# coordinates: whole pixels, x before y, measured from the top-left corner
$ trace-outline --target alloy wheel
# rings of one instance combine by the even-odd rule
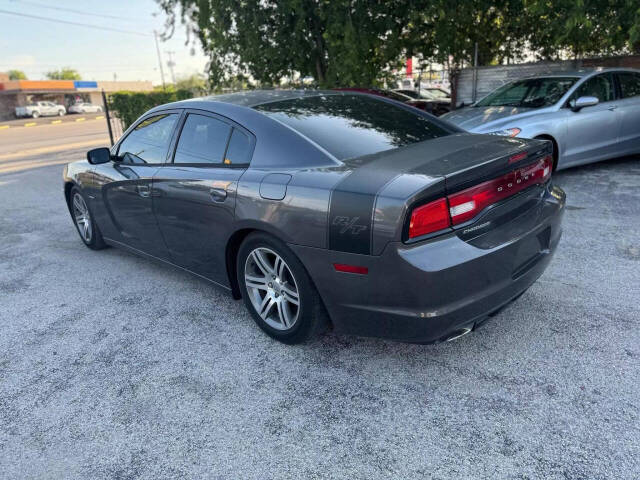
[[[79,193],[75,193],[73,199],[73,214],[79,232],[81,236],[86,243],[90,243],[92,236],[92,230],[90,214],[84,199]]]
[[[248,294],[254,308],[263,321],[276,330],[289,330],[296,324],[300,311],[300,300],[298,286],[291,270],[282,257],[272,250],[264,247],[254,248],[245,260],[244,278]]]

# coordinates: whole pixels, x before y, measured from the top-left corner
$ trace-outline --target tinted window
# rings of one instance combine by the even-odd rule
[[[164,163],[166,156],[167,150],[178,116],[177,114],[161,114],[146,119],[136,126],[128,135],[120,145],[118,151],[118,155],[123,162],[136,164],[147,163]]]
[[[174,163],[207,163],[220,164],[223,162],[223,158],[231,130],[231,126],[223,121],[211,117],[194,114],[190,114],[187,118],[181,133],[174,159]]]
[[[346,159],[379,152],[451,134],[459,130],[423,116],[420,112],[371,97],[360,95],[326,95],[275,102],[261,105],[255,108],[295,129],[325,149],[338,159]]]
[[[553,105],[559,101],[562,97],[578,79],[574,77],[551,77],[547,78],[536,78],[516,81],[505,85],[478,102],[474,106],[506,106],[528,108],[541,108]]]
[[[614,89],[610,74],[603,74],[591,78],[581,85],[572,96],[572,99],[577,99],[584,96],[592,96],[597,98],[601,102],[610,101],[614,99]]]
[[[627,98],[636,96],[640,96],[640,74],[631,72],[627,73],[618,73],[618,77],[622,94],[622,98]]]
[[[234,129],[226,152],[224,163],[227,164],[242,164],[249,163],[250,159],[251,147],[252,146],[250,138],[245,133],[238,129]]]

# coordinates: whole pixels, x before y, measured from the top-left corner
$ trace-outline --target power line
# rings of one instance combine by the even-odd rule
[[[106,14],[102,14],[90,13],[78,10],[68,8],[60,7],[53,6],[31,1],[23,0],[12,0],[18,3],[29,5],[41,8],[45,8],[55,10],[72,13],[80,15],[114,19],[130,21],[133,20],[130,18],[123,17],[112,15]]]
[[[5,14],[36,19],[41,20],[57,23],[79,26],[93,29],[109,31],[134,35],[148,37],[153,36],[149,34],[133,31],[114,28],[81,23],[58,19],[54,19],[46,17],[15,12],[0,9],[0,14]]]

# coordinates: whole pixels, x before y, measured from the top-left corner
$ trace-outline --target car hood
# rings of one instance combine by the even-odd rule
[[[476,127],[517,115],[523,115],[540,109],[503,106],[501,107],[469,107],[454,111],[446,114],[441,117],[447,121],[467,130],[472,130]]]

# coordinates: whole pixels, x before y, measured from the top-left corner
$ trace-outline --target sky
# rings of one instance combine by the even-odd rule
[[[164,31],[165,15],[153,0],[0,0],[0,72],[16,69],[24,71],[30,80],[46,79],[45,72],[68,66],[78,70],[84,80],[114,80],[114,74],[117,80],[150,80],[155,85],[161,85],[161,77],[153,34],[154,29],[160,32]],[[167,64],[169,58],[168,51],[173,51],[174,70],[176,78],[188,76],[194,73],[204,73],[207,60],[198,41],[185,46],[187,38],[185,27],[178,22],[174,34],[168,41],[159,43],[166,82],[171,82],[171,74]],[[74,25],[21,16],[11,15],[3,12],[12,12],[60,21],[79,23],[87,26]],[[137,32],[139,35],[120,32],[100,30],[92,26]]]

